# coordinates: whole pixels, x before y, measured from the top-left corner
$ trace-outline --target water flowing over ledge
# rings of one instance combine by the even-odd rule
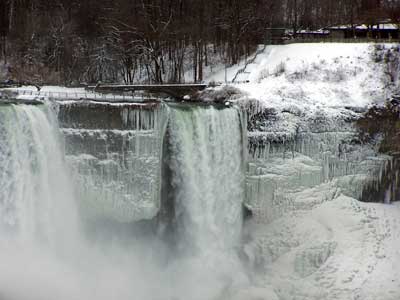
[[[75,232],[77,220],[75,205],[73,201],[73,190],[70,180],[68,171],[64,163],[64,154],[61,138],[58,131],[58,122],[54,113],[50,107],[23,105],[8,105],[0,108],[0,223],[0,233],[9,233],[14,232],[15,236],[24,241],[30,241],[39,239],[48,244],[68,243]]]

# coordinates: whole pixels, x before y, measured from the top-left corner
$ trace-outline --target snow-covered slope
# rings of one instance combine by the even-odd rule
[[[378,101],[385,100],[392,90],[388,88],[391,84],[384,55],[382,51],[383,47],[389,48],[396,47],[396,44],[377,45],[368,43],[358,44],[317,43],[319,44],[299,44],[267,46],[263,54],[258,55],[254,63],[249,65],[246,70],[241,76],[239,80],[250,82],[236,85],[241,89],[249,93],[249,96],[264,102],[266,106],[275,108],[283,106],[292,105],[310,109],[320,106],[363,106]],[[217,81],[222,78],[212,78]],[[237,71],[242,67],[238,66]]]
[[[259,270],[258,287],[253,289],[249,289],[247,299],[296,299],[309,300],[332,299],[345,300],[349,299],[378,300],[398,300],[400,295],[399,264],[400,254],[399,250],[400,240],[399,226],[400,206],[396,205],[391,206],[387,205],[361,203],[352,198],[340,196],[334,200],[293,212],[270,224],[258,224],[250,227],[255,238],[253,242],[246,246],[246,250],[251,253],[257,253],[253,262]],[[265,288],[266,292],[260,295],[259,288]],[[271,294],[276,298],[269,298]]]

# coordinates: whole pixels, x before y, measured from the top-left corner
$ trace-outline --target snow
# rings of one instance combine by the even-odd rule
[[[368,29],[368,25],[364,24],[360,25],[359,25],[355,27],[357,30],[367,30]],[[351,29],[351,26],[350,27]]]
[[[386,50],[397,46],[397,44],[386,44],[379,46],[369,43],[320,43],[300,44],[266,46],[264,51],[256,56],[254,62],[248,65],[245,70],[237,76],[238,83],[231,85],[240,90],[241,95],[234,95],[234,100],[248,107],[251,102],[251,115],[263,110],[268,109],[276,113],[272,120],[258,131],[253,130],[249,136],[270,134],[284,139],[292,137],[300,129],[307,126],[308,121],[322,117],[334,125],[339,119],[354,118],[354,114],[346,108],[350,108],[354,111],[364,111],[373,104],[381,105],[391,96],[398,86],[398,82],[392,82],[383,59],[377,59]],[[207,79],[211,81],[221,81],[223,74],[218,72]],[[243,68],[243,64],[230,69],[231,74],[237,73]]]
[[[84,88],[73,88],[61,86],[54,86],[46,85],[41,87],[40,92],[64,93],[69,93],[67,94],[76,93],[84,93],[86,92]],[[28,86],[23,86],[16,88],[7,88],[3,90],[23,91],[27,91],[38,92],[38,90],[36,86],[32,86],[26,85]]]
[[[383,101],[389,96],[386,88],[387,80],[383,64],[374,63],[373,58],[374,46],[370,44],[352,44],[320,43],[318,44],[296,44],[280,46],[270,46],[266,48],[264,55],[260,55],[255,63],[247,68],[248,75],[242,80],[249,80],[250,84],[241,84],[237,86],[250,95],[248,96],[263,102],[265,106],[277,108],[290,105],[294,105],[302,109],[313,110],[321,106],[326,107],[344,106],[365,107],[372,103]]]
[[[400,242],[399,223],[400,205],[367,204],[359,202],[352,198],[340,196],[331,201],[326,201],[317,206],[294,211],[279,219],[265,226],[254,226],[252,234],[256,238],[246,246],[248,251],[257,250],[263,261],[257,260],[261,279],[260,286],[269,287],[276,295],[277,299],[376,299],[391,300],[400,299],[400,266],[399,262],[400,254],[399,248]],[[269,299],[267,298],[246,298],[250,299]]]
[[[72,88],[60,86],[42,86],[39,92],[35,86],[22,86],[17,88],[4,88],[3,91],[15,92],[17,94],[16,98],[19,99],[31,100],[40,98],[41,99],[46,99],[57,100],[60,104],[64,104],[68,105],[77,101],[85,101],[85,103],[110,104],[115,101],[114,105],[125,105],[129,100],[135,105],[140,105],[141,102],[148,100],[163,100],[163,98],[152,95],[147,96],[143,94],[124,93],[119,95],[107,93],[101,93],[85,90],[85,88]]]
[[[381,29],[392,30],[396,30],[399,28],[398,24],[392,23],[383,23],[375,25],[374,26],[373,24],[372,29]],[[338,30],[343,29],[351,29],[352,27],[352,25],[348,24],[350,25],[346,25],[334,26],[328,28],[330,29]],[[358,30],[368,30],[369,26],[366,24],[361,24],[354,27],[354,28]]]

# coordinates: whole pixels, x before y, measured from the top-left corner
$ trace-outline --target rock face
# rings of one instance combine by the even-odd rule
[[[357,126],[360,131],[360,136],[364,143],[370,143],[377,140],[380,140],[378,149],[380,153],[390,155],[391,159],[386,164],[384,169],[380,175],[374,180],[373,184],[366,187],[362,199],[363,201],[372,202],[376,201],[376,199],[380,199],[387,203],[394,201],[400,200],[400,190],[398,182],[400,166],[400,117],[399,96],[394,96],[392,100],[382,107],[372,107],[362,118],[357,121]]]
[[[88,217],[100,216],[119,221],[128,222],[154,218],[160,209],[162,145],[168,118],[168,112],[161,105],[154,103],[144,105],[136,104],[114,104],[98,103],[62,102],[59,107],[59,115],[60,125],[66,140],[66,151],[67,159],[77,175],[76,184],[83,208]]]

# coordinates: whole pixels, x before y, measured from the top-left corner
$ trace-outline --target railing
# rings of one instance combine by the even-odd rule
[[[81,100],[86,101],[111,102],[138,102],[161,101],[166,99],[158,95],[148,94],[133,94],[129,95],[125,94],[108,94],[89,92],[65,92],[45,91],[23,90],[19,89],[15,90],[0,91],[0,98],[4,98],[8,99],[17,98],[21,96],[30,96],[40,100],[41,99],[47,99],[61,101],[75,100],[77,101]]]
[[[288,44],[303,43],[400,43],[400,39],[384,39],[362,38],[331,38],[327,37],[325,38],[298,38],[280,41],[282,42],[280,44],[286,45]]]
[[[246,63],[244,67],[238,70],[235,76],[232,81],[232,83],[239,83],[235,81],[239,75],[244,73],[245,72],[248,65],[252,64],[257,59],[258,55],[262,54],[265,50],[267,45],[264,45],[263,48],[260,49],[256,51],[255,55],[249,60]]]

